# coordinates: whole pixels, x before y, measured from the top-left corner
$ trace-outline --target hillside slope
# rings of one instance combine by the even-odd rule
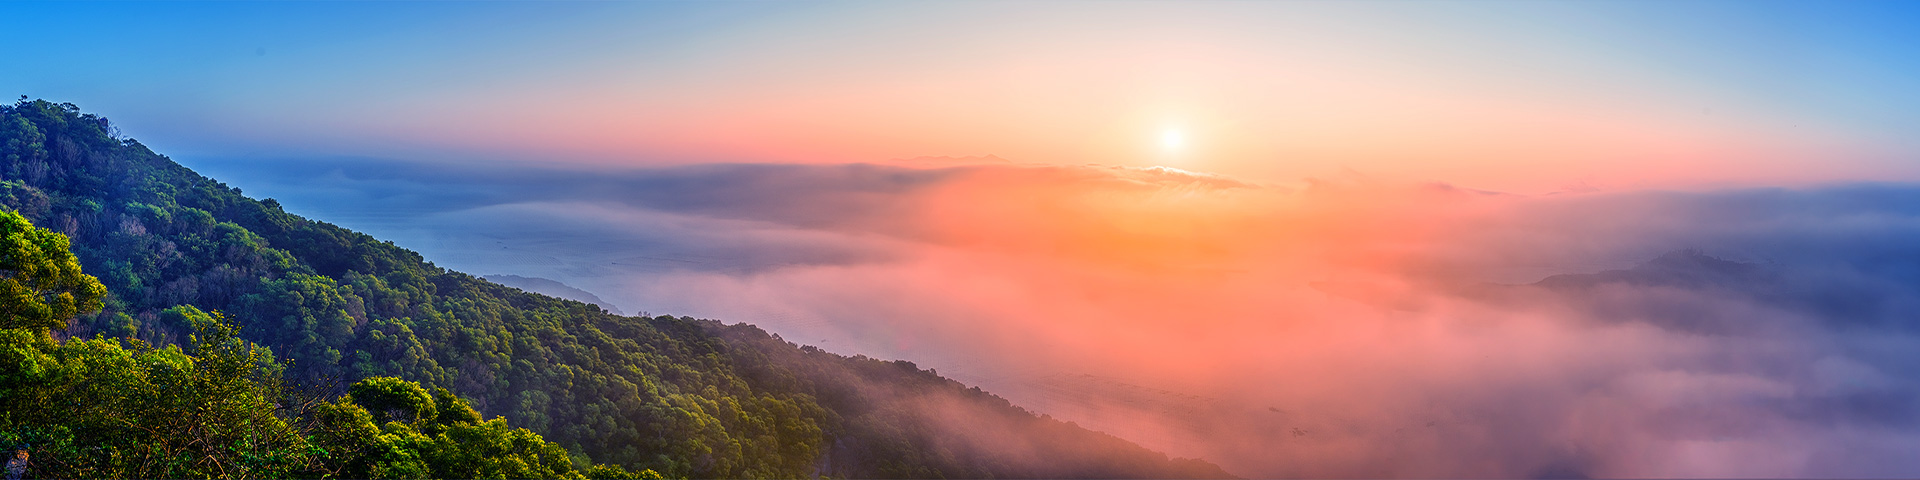
[[[391,376],[452,390],[485,416],[503,416],[595,461],[656,470],[671,477],[748,478],[771,477],[1225,477],[1227,473],[1203,461],[1172,459],[1120,439],[1031,414],[1001,399],[905,363],[844,357],[785,342],[754,327],[681,317],[622,317],[583,303],[529,293],[435,266],[418,254],[351,230],[285,213],[273,199],[256,200],[154,153],[136,141],[114,137],[109,122],[69,104],[24,101],[0,108],[0,204],[73,239],[73,252],[110,290],[104,311],[77,319],[65,335],[134,337],[155,343],[181,343],[188,332],[160,320],[160,312],[179,304],[225,312],[241,326],[241,335],[291,360],[288,375],[338,385],[373,376]]]

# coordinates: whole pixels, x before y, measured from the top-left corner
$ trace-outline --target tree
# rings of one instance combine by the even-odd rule
[[[18,213],[0,211],[0,457],[11,477],[54,478],[580,478],[589,470],[599,478],[660,478],[653,470],[630,471],[613,465],[573,464],[576,454],[530,430],[512,427],[502,417],[486,420],[465,400],[442,388],[427,389],[416,383],[392,377],[373,377],[353,384],[347,398],[331,400],[292,389],[283,381],[284,365],[266,348],[238,337],[240,329],[221,313],[183,304],[160,312],[158,324],[187,332],[178,344],[106,337],[54,339],[47,329],[64,327],[73,314],[101,310],[105,289],[95,278],[82,273],[67,236],[34,226]]]
[[[348,391],[353,401],[377,416],[378,423],[393,421],[404,423],[413,423],[436,418],[437,408],[434,400],[425,389],[414,383],[392,377],[372,377],[353,384]]]
[[[67,320],[79,313],[96,311],[101,308],[106,289],[95,277],[82,273],[79,262],[69,250],[69,240],[65,235],[34,226],[18,213],[0,211],[0,328],[64,329]]]
[[[167,311],[195,328],[186,349],[174,344],[156,348],[140,341],[107,338],[55,340],[44,333],[22,328],[0,329],[0,445],[21,446],[30,451],[29,473],[36,478],[229,478],[311,476],[328,459],[312,447],[305,434],[285,420],[278,405],[289,399],[279,380],[280,367],[266,349],[239,339],[221,315],[204,313],[190,306]]]

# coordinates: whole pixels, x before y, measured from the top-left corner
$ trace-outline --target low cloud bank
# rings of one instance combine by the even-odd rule
[[[1275,187],[1176,170],[1085,166],[718,165],[609,172],[509,166],[457,170],[417,165],[371,172],[329,160],[229,178],[218,165],[193,165],[303,213],[392,239],[452,268],[553,278],[592,291],[632,312],[685,314],[754,323],[794,341],[838,352],[907,359],[1038,410],[1181,456],[1207,458],[1240,475],[1260,477],[1912,476],[1920,471],[1920,352],[1920,185],[1857,185],[1815,189],[1596,193],[1526,197],[1427,185],[1320,182]]]

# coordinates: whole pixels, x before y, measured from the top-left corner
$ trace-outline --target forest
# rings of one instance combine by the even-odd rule
[[[616,315],[593,305],[530,293],[436,266],[416,253],[361,233],[287,213],[272,199],[255,200],[118,134],[109,121],[68,104],[24,99],[0,110],[0,203],[10,256],[0,266],[6,293],[0,336],[0,445],[26,465],[25,477],[590,478],[1227,478],[1231,475],[1206,461],[1168,457],[1130,442],[1031,412],[905,361],[842,356],[786,341],[749,325],[686,317]]]

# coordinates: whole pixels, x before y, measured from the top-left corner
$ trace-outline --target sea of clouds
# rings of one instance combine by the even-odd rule
[[[1034,409],[1180,456],[1201,457],[1251,477],[1910,477],[1920,473],[1920,384],[1920,184],[1860,184],[1784,189],[1594,192],[1520,196],[1431,184],[1391,184],[1358,177],[1271,185],[1163,168],[943,163],[814,165],[725,164],[617,170],[519,165],[459,166],[358,159],[271,162],[206,161],[187,164],[299,213],[394,240],[451,269],[554,279],[596,293],[630,313],[689,315],[755,324],[795,342],[847,354],[907,359]]]

